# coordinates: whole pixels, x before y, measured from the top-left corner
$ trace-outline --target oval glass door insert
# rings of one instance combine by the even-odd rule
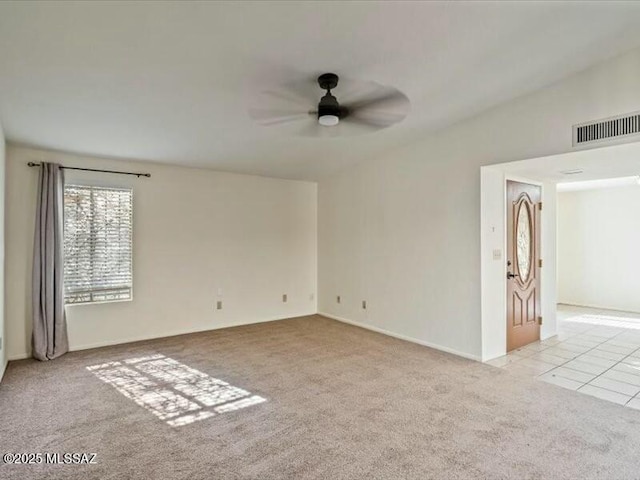
[[[526,203],[522,202],[518,211],[516,231],[516,257],[520,278],[522,282],[527,282],[531,268],[532,239],[531,224],[529,209]]]

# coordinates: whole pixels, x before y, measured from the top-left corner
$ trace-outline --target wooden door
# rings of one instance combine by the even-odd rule
[[[507,352],[540,339],[541,308],[540,299],[540,237],[541,187],[513,181],[507,181],[507,342]]]

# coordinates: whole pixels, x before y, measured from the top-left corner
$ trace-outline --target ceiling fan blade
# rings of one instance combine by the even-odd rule
[[[295,130],[295,134],[302,137],[325,138],[346,137],[363,134],[379,130],[390,125],[384,122],[364,118],[354,117],[345,117],[337,126],[326,127],[319,124],[315,118],[309,120],[302,128]]]
[[[409,101],[407,97],[402,93],[395,89],[391,89],[384,92],[380,92],[366,96],[355,101],[343,104],[352,112],[364,109],[374,109],[395,110],[408,111]]]
[[[265,126],[291,122],[307,118],[315,112],[306,111],[306,112],[298,110],[278,109],[265,109],[256,108],[248,110],[250,115],[257,123]]]
[[[401,113],[381,111],[373,110],[369,111],[360,109],[349,115],[342,120],[345,122],[357,123],[363,125],[367,125],[378,128],[385,128],[401,121],[406,117],[406,113]]]
[[[342,137],[349,137],[372,133],[378,131],[384,127],[377,125],[358,119],[352,119],[352,121],[346,119],[341,121],[336,127],[331,127],[332,132],[331,136]]]
[[[276,89],[271,89],[261,92],[261,102],[267,102],[272,105],[275,100],[280,104],[286,103],[293,105],[311,105],[316,104],[322,91],[318,87],[316,80],[312,78],[285,83]]]
[[[334,137],[338,137],[344,134],[343,127],[341,124],[334,126],[329,127],[323,126],[319,124],[316,118],[313,118],[302,128],[296,132],[298,136],[309,137],[330,138]]]
[[[300,99],[304,99],[309,103],[316,104],[323,91],[319,87],[315,76],[305,76],[300,78],[297,80],[288,82],[282,85],[282,88],[291,95],[294,95]]]
[[[310,104],[313,104],[315,99],[312,96],[311,98],[301,97],[288,91],[270,90],[261,92],[262,100],[272,104],[276,101],[279,105],[286,101],[287,104],[301,106],[306,106]]]

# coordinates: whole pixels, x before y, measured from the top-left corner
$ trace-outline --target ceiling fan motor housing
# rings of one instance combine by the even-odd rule
[[[330,73],[326,73],[318,77],[318,83],[321,88],[328,91],[321,99],[318,105],[318,113],[317,113],[319,120],[323,117],[336,117],[339,119],[347,115],[346,109],[340,106],[335,96],[331,95],[331,90],[337,86],[339,78],[336,74]]]
[[[328,93],[321,98],[318,107],[318,118],[328,115],[332,115],[338,117],[338,118],[342,117],[343,112],[336,98],[330,93]]]

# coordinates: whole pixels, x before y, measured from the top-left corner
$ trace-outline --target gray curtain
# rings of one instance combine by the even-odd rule
[[[59,164],[42,163],[40,167],[35,229],[32,284],[33,320],[32,349],[33,357],[44,362],[60,356],[68,351],[68,342],[64,303],[63,270],[63,213],[64,209],[63,198],[64,183],[63,172]]]

